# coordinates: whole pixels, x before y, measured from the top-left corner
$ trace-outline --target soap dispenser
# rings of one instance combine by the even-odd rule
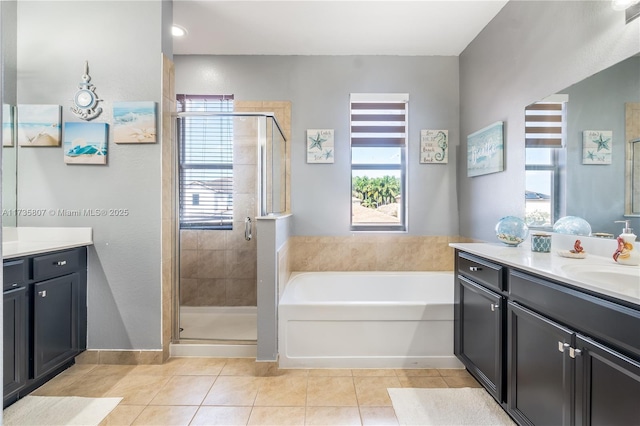
[[[626,265],[640,265],[640,252],[638,249],[636,242],[636,237],[629,225],[629,220],[623,221],[615,221],[615,223],[626,223],[622,233],[617,239],[618,243],[618,247],[613,255],[613,259],[618,263]]]

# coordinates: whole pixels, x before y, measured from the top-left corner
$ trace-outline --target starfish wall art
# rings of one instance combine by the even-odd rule
[[[307,163],[334,163],[334,129],[307,129]]]
[[[583,133],[583,155],[582,164],[611,164],[612,160],[612,131],[608,130],[585,130]]]

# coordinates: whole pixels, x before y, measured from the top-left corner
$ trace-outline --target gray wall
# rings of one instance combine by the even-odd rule
[[[455,169],[459,122],[458,57],[344,56],[215,56],[175,55],[176,93],[201,94],[234,94],[237,100],[292,100],[291,183],[291,205],[294,235],[349,235],[350,201],[349,94],[353,92],[396,92],[409,93],[408,200],[408,227],[410,235],[458,235],[458,211],[455,194],[456,180]],[[306,164],[305,131],[311,128],[329,128],[335,130],[335,164]],[[449,164],[428,165],[419,164],[420,129],[449,129]]]
[[[89,252],[89,317],[88,344],[91,349],[161,349],[161,228],[160,223],[161,153],[159,144],[137,145],[115,145],[111,137],[108,149],[108,165],[64,165],[62,148],[19,148],[18,181],[19,208],[70,209],[123,208],[130,209],[127,217],[70,217],[50,216],[19,219],[18,226],[93,226],[94,245]],[[63,105],[63,121],[80,121],[69,110],[72,98],[81,80],[85,60],[89,60],[89,72],[104,111],[94,122],[109,122],[112,117],[111,109],[114,101],[154,101],[161,105],[161,80],[162,1],[18,2],[18,103]],[[89,18],[85,24],[77,25],[80,17]]]
[[[612,11],[609,1],[529,1],[511,0],[463,52],[460,57],[460,94],[461,146],[458,167],[458,194],[460,209],[460,233],[465,236],[495,242],[494,226],[505,215],[524,216],[524,107],[587,77],[640,51],[640,19],[625,25],[623,12]],[[496,121],[505,121],[505,172],[471,178],[466,177],[466,135]]]
[[[17,78],[16,74],[17,22],[17,3],[12,1],[2,1],[0,4],[1,22],[0,27],[1,46],[2,52],[1,58],[2,64],[2,87],[1,92],[2,104],[7,104],[13,106],[16,104],[16,84]],[[16,157],[17,147],[15,146],[2,148],[2,209],[16,209]],[[2,215],[2,222],[3,226],[16,226],[16,217],[9,215]]]
[[[606,232],[618,235],[624,226],[612,222],[616,220],[624,220],[625,184],[625,102],[640,102],[640,57],[632,57],[570,87],[562,92],[569,95],[567,118],[568,127],[567,148],[567,215],[581,216],[591,224],[593,232]],[[608,165],[582,165],[583,130],[613,130],[613,138],[610,146],[612,150],[612,163]],[[640,230],[638,219],[634,219],[637,225],[631,227]]]

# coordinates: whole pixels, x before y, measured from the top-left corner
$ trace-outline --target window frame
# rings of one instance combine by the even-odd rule
[[[385,171],[400,171],[400,196],[401,200],[398,204],[398,223],[379,222],[353,223],[353,202],[350,202],[350,232],[407,232],[408,207],[407,172],[408,165],[407,156],[409,117],[409,95],[405,93],[351,93],[350,98],[350,143],[350,201],[353,197],[353,191],[354,171],[364,171],[368,170]],[[355,135],[354,130],[354,122],[358,120],[353,120],[354,112],[353,103],[404,103],[404,131],[401,137],[396,136],[392,137],[395,142],[387,143],[377,143],[354,144]],[[392,163],[379,163],[353,164],[353,148],[366,148],[370,149],[385,148],[398,148],[400,152],[400,162],[396,164]],[[371,122],[380,125],[380,121]],[[402,139],[403,143],[398,143],[398,139]]]
[[[190,118],[187,113],[194,112],[194,117],[200,116],[204,117],[211,116],[206,112],[219,112],[223,114],[233,112],[233,95],[186,95],[180,94],[176,96],[178,113],[182,112],[187,114],[179,118],[177,127],[178,143],[178,220],[179,229],[194,230],[233,230],[235,200],[233,194],[233,135],[225,138],[225,142],[229,142],[231,162],[189,162],[185,161],[187,147],[185,133],[189,130],[184,119]],[[226,171],[231,170],[231,186],[228,204],[231,215],[227,218],[220,219],[219,224],[206,221],[188,221],[184,219],[185,209],[183,202],[183,194],[186,194],[184,172],[188,170],[199,170]],[[213,110],[204,112],[189,110],[187,106],[188,102],[193,100],[212,101],[219,101],[220,111]],[[230,124],[231,130],[233,130],[233,124]],[[230,102],[227,106],[224,102]]]

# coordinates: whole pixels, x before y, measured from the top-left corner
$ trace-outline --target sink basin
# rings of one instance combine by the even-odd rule
[[[566,277],[596,287],[637,298],[640,298],[640,267],[636,266],[620,265],[575,264],[568,264],[561,267],[562,271],[566,274]]]

